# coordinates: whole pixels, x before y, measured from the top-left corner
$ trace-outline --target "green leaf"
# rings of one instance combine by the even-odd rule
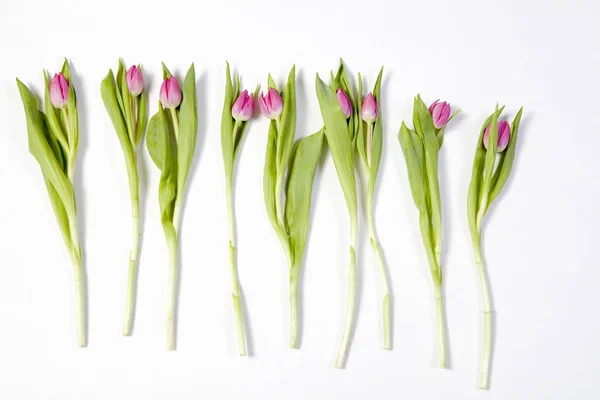
[[[421,138],[413,132],[408,129],[404,122],[403,122],[398,136],[407,167],[409,181],[414,202],[419,210],[426,210],[426,184],[424,174],[424,151]]]
[[[52,207],[64,241],[67,248],[72,248],[73,244],[72,243],[69,220],[69,218],[61,199],[58,193],[52,184],[48,179],[44,179],[47,189]]]
[[[36,96],[17,78],[17,83],[24,107],[26,116],[29,147],[30,152],[40,165],[44,178],[48,180],[54,188],[63,204],[66,211],[70,216],[75,216],[75,200],[74,191],[71,183],[64,172],[63,165],[64,160],[57,158],[57,154],[53,151],[51,145],[52,139],[45,121],[45,116],[38,109]]]
[[[226,62],[226,80],[224,104],[222,113],[221,124],[221,141],[222,153],[227,180],[232,180],[234,155],[234,142],[233,133],[234,121],[231,113],[231,109],[234,101],[234,96],[229,64]]]
[[[170,141],[170,129],[166,113],[159,102],[158,106],[159,110],[149,121],[146,139],[146,144],[150,155],[154,163],[161,171],[165,168],[167,156],[165,152],[168,146],[171,147],[163,142]]]
[[[368,197],[373,198],[379,168],[381,159],[383,142],[383,132],[381,99],[380,95],[383,69],[382,67],[377,78],[373,92],[377,103],[378,112],[377,119],[374,124],[373,130],[371,156],[371,162],[369,170]]]
[[[148,103],[147,94],[144,89],[139,96],[137,112],[137,122],[135,138],[135,146],[137,147],[143,136],[147,126],[148,120]]]
[[[300,267],[309,227],[310,211],[313,183],[316,169],[322,152],[323,142],[323,130],[298,140],[295,145],[289,168],[286,192],[285,221],[289,235],[291,250],[293,261],[293,265]]]
[[[516,150],[519,126],[522,115],[523,107],[521,107],[512,123],[510,140],[507,149],[501,154],[499,162],[491,182],[491,188],[488,203],[488,208],[500,193],[509,177],[511,172]]]
[[[278,91],[276,84],[271,75],[272,74],[268,74],[268,79],[267,83],[268,85],[268,89],[270,89],[272,88]]]
[[[195,69],[193,63],[187,73],[184,80],[182,95],[183,99],[181,104],[179,116],[180,128],[177,149],[177,164],[178,168],[177,175],[178,181],[177,185],[178,189],[178,196],[183,193],[191,164],[194,156],[196,144],[198,124],[196,86]]]
[[[320,79],[317,74],[316,81],[316,89],[322,116],[325,126],[325,133],[327,140],[334,162],[340,183],[342,187],[352,223],[354,224],[357,219],[357,204],[356,185],[354,173],[354,146],[345,117],[338,103],[335,92]]]
[[[133,98],[130,93],[127,82],[126,74],[125,73],[121,75],[121,81],[117,82],[117,90],[120,90],[123,103],[122,106],[123,106],[122,111],[127,129],[128,138],[133,148],[135,145],[135,134],[133,126],[133,117],[134,119],[133,111]],[[124,71],[126,71],[126,67],[121,59],[119,62],[122,67]]]
[[[295,66],[293,66],[288,76],[283,98],[283,108],[279,127],[281,131],[279,133],[277,145],[277,168],[278,174],[284,174],[288,166],[292,149],[294,144],[296,125],[296,100],[295,77]]]
[[[172,75],[171,73],[163,62],[162,64],[161,62],[163,74],[163,80],[165,80],[171,77]]]
[[[277,135],[275,123],[271,121],[268,134],[263,177],[263,193],[268,217],[273,227],[280,236],[282,228],[279,224],[276,209],[276,198],[277,194],[275,192],[277,175],[276,152],[276,147]]]
[[[116,94],[119,106],[122,113],[126,112],[125,111],[125,108],[120,88],[121,87],[120,82],[122,82],[124,78],[125,79],[126,79],[125,75],[124,66],[120,59],[118,64],[119,64],[115,81],[116,82],[115,87]],[[125,121],[126,116],[124,115],[123,116]]]
[[[76,104],[76,94],[73,82],[71,78],[71,74],[69,64],[67,60],[65,59],[62,69],[63,74],[69,83],[68,99],[67,102],[66,107],[69,119],[69,130],[71,134],[69,145],[74,157],[75,153],[76,154],[78,146],[79,139],[78,130],[78,114]]]
[[[131,142],[128,133],[123,114],[121,111],[118,101],[117,89],[115,85],[114,77],[111,69],[102,82],[101,85],[101,96],[105,106],[116,132],[123,151],[126,158],[133,158],[133,151]]]

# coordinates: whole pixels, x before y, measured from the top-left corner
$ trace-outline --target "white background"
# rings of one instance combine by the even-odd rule
[[[600,324],[598,312],[600,196],[600,176],[598,116],[600,8],[596,0],[502,1],[463,0],[445,1],[324,0],[196,1],[1,1],[0,8],[0,397],[6,399],[361,399],[369,398],[444,399],[591,399],[597,396]],[[385,139],[376,210],[379,234],[390,269],[393,290],[394,348],[390,353],[380,350],[375,269],[364,235],[359,245],[359,302],[356,331],[345,371],[331,368],[340,335],[345,304],[348,219],[332,160],[327,156],[316,181],[311,228],[303,278],[301,350],[287,349],[287,279],[284,255],[268,221],[262,197],[262,173],[268,121],[259,117],[251,124],[237,162],[236,195],[240,278],[246,300],[251,357],[236,357],[228,272],[227,223],[219,132],[226,58],[243,77],[243,87],[265,86],[268,71],[282,84],[292,63],[298,67],[298,137],[312,133],[322,125],[314,88],[314,75],[335,68],[341,55],[352,73],[362,72],[371,88],[380,65],[386,65],[382,94]],[[121,337],[127,259],[130,245],[130,215],[125,168],[119,144],[100,97],[99,85],[109,68],[116,68],[118,58],[144,65],[153,114],[156,110],[162,60],[181,77],[192,61],[198,73],[199,140],[185,208],[181,241],[182,275],[177,352],[166,352],[165,329],[167,250],[159,220],[157,197],[158,173],[143,147],[141,165],[144,230],[140,266],[137,312],[133,338]],[[72,62],[81,120],[76,192],[89,286],[89,347],[76,348],[72,272],[36,161],[28,154],[25,120],[15,81],[16,76],[42,94],[42,68],[57,72],[65,55]],[[427,102],[442,98],[464,112],[448,126],[440,166],[444,215],[444,280],[450,351],[449,370],[438,370],[432,287],[401,151],[396,136],[402,119],[410,123],[413,96],[420,92]],[[520,105],[526,106],[513,174],[485,224],[484,252],[489,271],[496,319],[491,391],[476,389],[481,345],[482,304],[467,229],[466,196],[477,133],[498,100],[511,120]]]

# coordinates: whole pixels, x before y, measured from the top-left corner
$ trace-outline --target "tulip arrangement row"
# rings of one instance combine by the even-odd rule
[[[363,78],[358,74],[358,90],[353,86],[342,62],[328,85],[317,75],[316,90],[324,126],[311,135],[296,140],[296,97],[295,68],[291,69],[284,90],[279,90],[270,74],[266,92],[240,90],[240,75],[232,77],[228,63],[221,126],[222,153],[225,172],[233,303],[239,354],[246,355],[244,323],[240,285],[237,274],[233,171],[240,145],[257,101],[262,114],[270,120],[264,167],[263,189],[267,215],[286,255],[289,270],[290,348],[298,347],[298,285],[309,224],[312,187],[318,163],[326,142],[332,157],[346,202],[350,220],[348,285],[348,302],[342,338],[335,362],[337,369],[344,365],[354,322],[356,279],[356,247],[358,235],[358,212],[357,191],[362,189],[369,239],[381,280],[382,343],[384,349],[390,350],[390,292],[386,266],[375,228],[373,199],[382,152],[383,130],[379,103],[383,68],[379,73],[373,90],[363,97]],[[146,145],[153,162],[160,171],[159,202],[162,224],[169,252],[169,268],[167,322],[167,347],[175,349],[175,303],[177,289],[179,229],[188,174],[195,151],[198,122],[195,69],[192,63],[181,85],[164,64],[157,112],[148,120],[148,103],[141,66],[133,65],[128,70],[120,59],[116,76],[111,69],[101,84],[101,95],[123,151],[129,182],[133,232],[129,261],[125,316],[123,335],[131,335],[136,291],[137,261],[140,250],[140,211],[137,154],[141,139],[146,133]],[[86,346],[86,338],[82,254],[77,227],[76,206],[73,179],[78,140],[78,119],[75,89],[70,78],[69,63],[65,60],[62,70],[51,79],[45,74],[44,112],[39,111],[37,97],[17,78],[17,82],[25,110],[30,151],[40,165],[54,212],[72,261],[76,285],[78,346]],[[435,290],[440,346],[440,368],[446,367],[446,341],[444,307],[442,301],[442,218],[438,171],[438,156],[443,143],[445,127],[459,111],[452,113],[448,103],[437,100],[428,107],[419,96],[415,96],[412,130],[403,121],[398,137],[406,163],[411,192],[419,214],[419,224]],[[511,124],[499,120],[503,108],[497,108],[484,123],[477,144],[468,199],[468,216],[475,258],[484,294],[484,345],[479,386],[487,389],[491,346],[491,315],[490,298],[481,249],[482,221],[487,211],[502,189],[512,168],[522,107]],[[355,164],[366,177],[364,187],[356,188]]]

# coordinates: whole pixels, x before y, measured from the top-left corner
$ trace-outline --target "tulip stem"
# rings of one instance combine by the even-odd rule
[[[177,232],[175,238],[168,240],[169,256],[169,271],[168,280],[167,303],[167,350],[175,350],[176,346],[176,330],[175,323],[176,319],[175,316],[176,312],[178,277],[178,245]]]
[[[445,321],[444,308],[443,303],[441,286],[437,286],[435,290],[436,306],[437,319],[438,329],[440,344],[440,368],[444,369],[447,365],[446,356],[446,340]]]
[[[232,297],[234,309],[234,315],[236,327],[236,333],[238,345],[238,351],[240,356],[246,356],[245,332],[242,308],[242,296],[239,283],[237,268],[236,253],[235,238],[236,234],[235,229],[235,218],[233,202],[232,187],[232,176],[227,177],[226,191],[229,225],[229,240],[230,268],[232,291]]]
[[[372,154],[371,156],[372,150],[372,143],[373,127],[374,123],[368,123],[368,129],[366,141],[366,152],[367,164],[370,169]]]
[[[140,248],[140,212],[137,171],[135,171],[135,176],[129,178],[135,181],[130,185],[131,197],[132,225],[132,243],[129,257],[129,261],[127,285],[126,297],[125,316],[123,331],[123,335],[127,336],[131,335],[132,331],[136,292],[137,264]],[[136,162],[135,151],[134,152],[134,163]]]
[[[170,108],[170,111],[172,119],[174,130],[174,131],[176,142],[178,142],[179,134],[179,122],[176,110],[175,108]]]
[[[492,317],[491,298],[488,281],[482,256],[480,234],[477,237],[473,238],[473,245],[476,264],[480,280],[482,290],[484,305],[483,315],[484,317],[484,332],[483,349],[481,362],[479,387],[482,389],[487,389],[489,382],[489,374],[491,357],[492,335]]]
[[[348,347],[353,330],[355,309],[356,285],[356,251],[358,228],[358,223],[355,215],[351,215],[351,222],[350,239],[351,243],[349,248],[350,256],[350,261],[348,273],[348,297],[345,322],[341,342],[335,362],[335,368],[340,369],[344,367]]]
[[[298,301],[299,295],[298,293],[299,265],[292,265],[290,268],[290,292],[289,296],[290,306],[290,348],[294,349],[298,348],[298,319],[299,321],[298,312]]]
[[[373,199],[371,194],[367,202],[367,221],[369,232],[371,246],[377,261],[382,289],[382,308],[383,340],[383,350],[391,350],[391,328],[390,305],[390,291],[386,267],[382,249],[377,238],[374,221],[373,210]]]

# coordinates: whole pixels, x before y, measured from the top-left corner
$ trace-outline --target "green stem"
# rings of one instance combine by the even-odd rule
[[[356,250],[358,231],[358,224],[356,214],[351,217],[351,224],[350,237],[351,244],[349,248],[350,256],[350,262],[348,276],[348,297],[346,315],[342,338],[335,362],[335,368],[339,369],[344,367],[349,343],[353,328],[355,309],[356,285]]]
[[[85,347],[87,344],[86,325],[84,285],[82,261],[78,254],[73,251],[71,254],[74,276],[75,289],[76,309],[77,333],[77,342],[79,347]]]
[[[299,271],[299,265],[292,265],[290,268],[290,292],[289,296],[290,306],[290,348],[298,348],[298,325],[299,327],[298,319],[299,321],[298,312],[298,305],[299,293],[298,289]]]
[[[374,123],[370,123],[366,125],[368,125],[368,129],[366,141],[366,152],[367,164],[370,169],[372,155],[371,157],[372,149],[372,143],[373,127]]]
[[[137,114],[136,110],[137,106],[137,100],[138,96],[134,97],[131,96],[131,108],[132,112],[131,117],[131,129],[130,136],[129,134],[131,144],[133,149],[135,149],[136,137],[135,138],[137,127]]]
[[[371,247],[376,258],[379,269],[382,292],[382,313],[383,335],[383,346],[384,350],[391,350],[391,327],[390,304],[390,291],[386,267],[382,249],[377,238],[374,221],[373,210],[373,200],[371,195],[367,202],[367,222],[369,231]]]
[[[178,274],[178,250],[177,237],[174,239],[168,240],[169,256],[169,274],[168,281],[167,304],[167,350],[175,350],[176,341],[175,338],[175,319],[177,294]]]
[[[131,335],[133,322],[133,315],[135,303],[136,292],[137,262],[139,254],[140,231],[139,200],[136,190],[132,195],[131,201],[132,213],[132,244],[129,257],[129,262],[126,297],[125,316],[123,331],[123,335],[127,336]]]
[[[435,290],[436,303],[437,319],[438,328],[440,344],[440,368],[446,368],[447,364],[446,357],[446,343],[445,320],[444,309],[442,295],[442,291],[440,285]]]
[[[492,316],[491,299],[488,282],[483,261],[479,238],[474,238],[473,243],[477,268],[479,275],[483,294],[484,306],[484,338],[480,374],[480,389],[488,389],[490,363],[490,359],[492,338]]]
[[[178,142],[179,134],[179,121],[177,115],[176,109],[175,108],[171,108],[169,109],[171,114],[174,130],[174,131],[176,142]]]
[[[245,333],[242,308],[241,294],[237,270],[235,236],[235,218],[232,191],[232,177],[228,175],[227,180],[226,193],[228,213],[229,223],[229,235],[230,267],[232,290],[232,296],[233,304],[239,355],[242,356],[246,356],[246,352]]]

